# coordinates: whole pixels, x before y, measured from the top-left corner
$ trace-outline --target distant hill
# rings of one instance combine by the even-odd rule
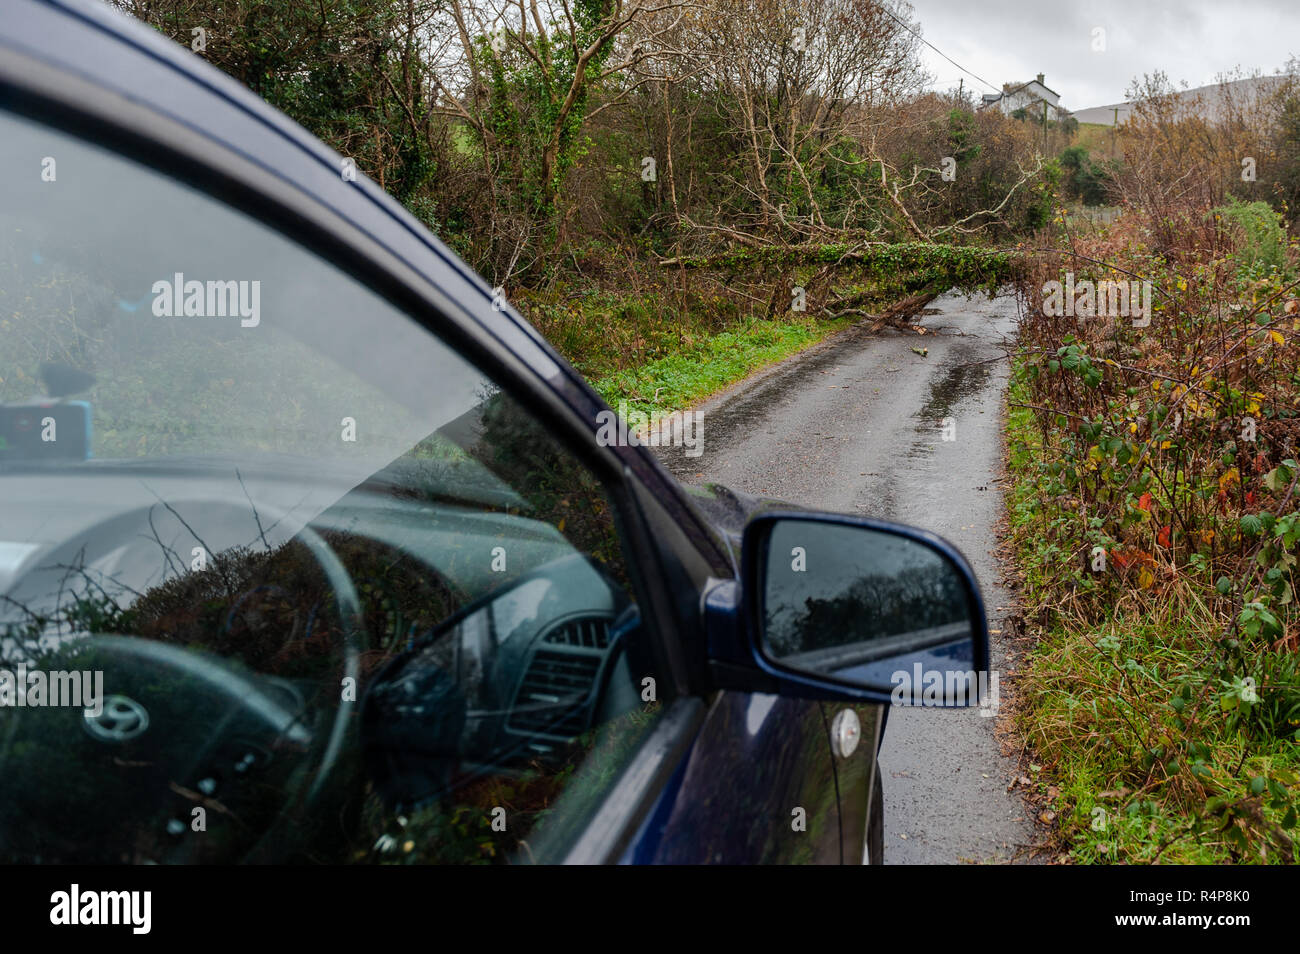
[[[1202,117],[1211,120],[1216,119],[1226,97],[1245,99],[1266,95],[1286,78],[1281,76],[1266,76],[1231,81],[1225,84],[1215,84],[1179,91],[1176,96],[1190,103],[1201,97],[1200,110]],[[1081,124],[1090,123],[1108,126],[1125,122],[1132,113],[1133,106],[1132,102],[1122,102],[1073,111],[1073,115]]]

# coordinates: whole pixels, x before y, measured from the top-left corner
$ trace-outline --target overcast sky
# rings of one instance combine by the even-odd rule
[[[1073,110],[1121,102],[1132,79],[1163,69],[1176,84],[1185,78],[1192,87],[1214,82],[1214,74],[1239,66],[1271,73],[1293,55],[1300,55],[1300,0],[911,0],[924,38],[963,67],[998,88],[1006,81],[1026,81],[1044,72],[1047,86],[1060,94],[1063,107]],[[922,60],[942,91],[962,79],[978,93],[993,91],[924,46]],[[1094,28],[1105,29],[1105,52],[1092,51]]]

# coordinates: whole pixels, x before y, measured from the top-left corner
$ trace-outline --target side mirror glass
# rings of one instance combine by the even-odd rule
[[[982,601],[970,567],[954,548],[928,533],[860,518],[810,514],[769,516],[756,521],[747,531],[746,554],[751,570],[746,582],[753,630],[762,657],[776,670],[869,691],[903,705],[964,706],[979,704],[988,697],[987,627]]]

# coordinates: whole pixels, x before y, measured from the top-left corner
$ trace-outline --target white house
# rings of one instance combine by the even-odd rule
[[[1043,115],[1043,104],[1047,103],[1047,119],[1056,120],[1062,110],[1059,104],[1059,94],[1046,86],[1043,73],[1039,73],[1034,80],[1023,83],[1009,83],[1004,85],[1001,93],[983,95],[979,108],[997,108],[1007,116],[1020,109],[1024,109],[1030,118],[1041,119]]]

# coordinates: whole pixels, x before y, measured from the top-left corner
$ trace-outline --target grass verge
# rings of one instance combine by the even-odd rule
[[[630,407],[647,412],[652,419],[669,412],[686,408],[757,371],[810,347],[852,323],[851,318],[832,321],[803,320],[796,321],[752,319],[736,327],[700,341],[688,349],[652,361],[640,367],[617,371],[595,381],[593,386],[612,407],[625,400]]]

